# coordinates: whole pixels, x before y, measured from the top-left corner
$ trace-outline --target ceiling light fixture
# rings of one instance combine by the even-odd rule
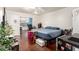
[[[38,14],[45,11],[44,10],[44,9],[40,7],[24,7],[25,10],[29,11],[33,11],[34,14]]]
[[[38,12],[36,11],[34,11],[34,14],[38,14]]]

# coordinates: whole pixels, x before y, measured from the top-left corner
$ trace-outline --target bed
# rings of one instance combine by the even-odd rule
[[[48,27],[43,28],[36,31],[35,33],[36,37],[41,38],[48,41],[50,40],[54,40],[52,39],[59,37],[61,35],[62,31],[61,29],[56,27],[52,27],[48,26]]]

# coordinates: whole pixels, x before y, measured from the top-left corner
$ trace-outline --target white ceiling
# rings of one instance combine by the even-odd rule
[[[37,10],[38,10],[38,14],[43,14],[49,12],[58,10],[63,8],[65,7],[36,7],[36,9],[32,8],[20,7],[6,7],[7,10],[10,10],[18,12],[29,13],[34,14],[34,11]]]

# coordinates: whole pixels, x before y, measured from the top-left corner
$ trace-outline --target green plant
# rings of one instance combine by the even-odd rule
[[[11,25],[10,27],[9,25],[6,21],[5,27],[2,27],[2,25],[0,25],[0,51],[4,51],[12,49],[11,48],[11,43],[14,41],[11,39],[9,39],[9,37],[13,32],[12,27],[11,29]]]

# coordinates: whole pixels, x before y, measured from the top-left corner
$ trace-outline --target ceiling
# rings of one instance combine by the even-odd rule
[[[7,10],[9,10],[13,11],[26,13],[35,14],[43,14],[49,12],[58,10],[63,8],[65,7],[39,7],[33,8],[21,7],[6,7]],[[37,11],[39,13],[34,13]]]

